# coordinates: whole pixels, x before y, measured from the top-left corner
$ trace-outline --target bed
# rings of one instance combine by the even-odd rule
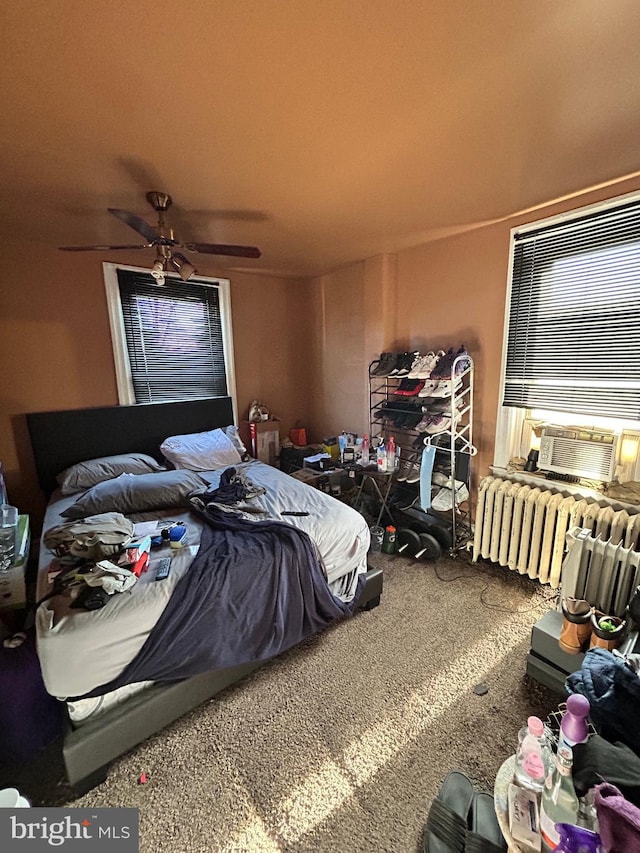
[[[136,523],[136,531],[166,530],[172,523],[185,525],[188,535],[179,550],[172,550],[171,571],[166,580],[155,581],[155,572],[169,544],[150,552],[149,568],[129,591],[110,597],[108,605],[98,610],[70,609],[68,597],[54,596],[38,606],[35,616],[38,651],[47,692],[65,702],[67,715],[62,753],[68,782],[79,795],[104,779],[113,760],[199,704],[248,675],[272,655],[273,645],[238,642],[232,654],[212,640],[199,659],[164,660],[152,641],[184,615],[185,597],[203,588],[213,574],[209,566],[221,556],[217,527],[225,526],[224,557],[235,551],[228,545],[239,535],[242,549],[252,547],[260,538],[254,525],[264,526],[266,534],[293,540],[303,551],[296,552],[305,620],[292,617],[284,622],[307,636],[334,612],[348,615],[378,605],[382,590],[382,571],[367,568],[368,530],[365,520],[349,506],[251,457],[211,470],[172,472],[199,480],[205,499],[197,504],[144,507],[108,503],[120,479],[141,484],[145,480],[128,473],[94,488],[61,495],[58,475],[84,461],[125,454],[142,454],[162,465],[167,464],[159,448],[167,438],[233,428],[232,398],[215,399],[27,414],[38,480],[49,500],[42,531],[69,520],[62,512],[98,512],[121,511]],[[238,482],[248,483],[257,493],[245,506],[256,507],[242,514],[224,513],[213,499]],[[51,551],[41,542],[36,596],[39,601],[50,591]],[[219,594],[212,586],[207,606],[216,607]],[[256,551],[255,566],[264,558],[264,551]],[[103,504],[104,485],[109,493],[107,504]],[[230,607],[237,612],[242,623],[242,608]],[[244,595],[250,609],[257,605]]]

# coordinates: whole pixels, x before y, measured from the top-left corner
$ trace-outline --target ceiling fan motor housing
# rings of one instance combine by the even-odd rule
[[[163,212],[168,210],[172,203],[172,199],[170,195],[159,191],[151,191],[146,194],[146,197],[151,206],[158,212]]]

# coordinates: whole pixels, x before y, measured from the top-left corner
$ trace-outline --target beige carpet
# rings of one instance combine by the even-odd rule
[[[549,589],[498,567],[470,564],[466,555],[429,564],[383,555],[376,559],[385,569],[385,589],[381,606],[338,625],[278,659],[144,743],[113,766],[105,783],[72,804],[79,806],[136,806],[141,810],[141,851],[230,851],[352,853],[368,851],[413,852],[420,849],[422,828],[430,803],[447,771],[461,768],[479,785],[492,791],[493,778],[502,761],[514,751],[518,730],[531,712],[545,716],[557,707],[558,698],[524,675],[531,626],[551,605]],[[489,688],[484,696],[474,694],[473,687],[482,682]],[[145,786],[136,781],[143,770],[150,778]]]

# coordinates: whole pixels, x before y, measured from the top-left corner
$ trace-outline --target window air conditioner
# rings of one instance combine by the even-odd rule
[[[577,428],[544,427],[541,437],[538,464],[540,470],[572,475],[586,479],[592,479],[609,482],[614,478],[616,466],[616,456],[618,436],[613,433]]]

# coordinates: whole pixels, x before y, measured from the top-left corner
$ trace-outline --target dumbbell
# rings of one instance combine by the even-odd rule
[[[419,533],[420,546],[419,550],[414,555],[416,559],[428,561],[437,561],[442,555],[442,547],[435,537],[429,533]]]
[[[397,537],[398,546],[397,549],[397,554],[407,557],[415,556],[422,546],[419,533],[409,527],[403,527],[398,530]]]

